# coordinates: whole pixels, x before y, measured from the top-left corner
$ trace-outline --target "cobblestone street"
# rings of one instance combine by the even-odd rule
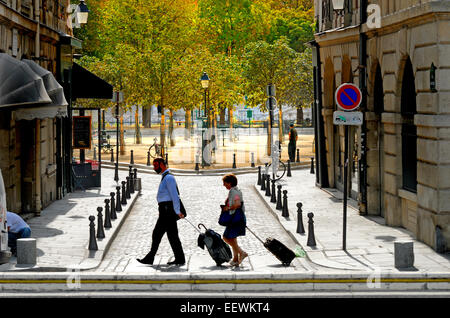
[[[143,190],[113,243],[99,268],[94,271],[114,272],[147,271],[152,268],[137,263],[136,258],[142,258],[150,250],[152,233],[158,215],[156,199],[156,193],[159,182],[160,176],[141,174]],[[224,228],[217,223],[219,215],[219,205],[224,203],[228,191],[222,185],[221,176],[176,176],[182,199],[188,214],[187,218],[194,224],[203,223],[207,228],[211,228],[222,235]],[[255,192],[255,174],[238,175],[238,186],[242,190],[246,207],[247,225],[264,240],[271,236],[277,238],[291,248],[295,249],[295,243],[286,233]],[[187,263],[181,270],[188,265],[190,271],[197,267],[201,270],[208,270],[208,268],[216,268],[206,249],[202,250],[197,245],[198,232],[186,220],[180,220],[178,224],[179,234],[186,257]],[[249,254],[249,258],[243,262],[239,270],[260,270],[264,263],[272,261],[272,269],[286,270],[264,247],[248,230],[245,237],[238,238],[239,245]],[[173,258],[173,254],[166,235],[164,235],[154,262],[163,265],[156,270],[162,270],[169,259]],[[290,270],[306,270],[310,268],[304,259],[297,258],[292,262]]]

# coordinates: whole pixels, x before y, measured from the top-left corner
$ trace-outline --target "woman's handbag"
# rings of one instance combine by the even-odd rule
[[[243,222],[244,220],[244,216],[243,212],[241,208],[237,208],[233,214],[230,214],[230,211],[223,211],[220,216],[218,222],[220,225],[225,226],[236,225]]]

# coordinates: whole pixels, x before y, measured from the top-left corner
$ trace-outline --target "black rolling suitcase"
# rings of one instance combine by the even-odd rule
[[[248,230],[263,244],[265,248],[271,252],[284,266],[289,266],[292,261],[296,256],[295,253],[278,240],[270,237],[266,239],[265,243],[252,231],[247,227]]]
[[[216,263],[217,266],[221,266],[222,263],[229,262],[232,257],[232,253],[230,247],[222,239],[220,235],[211,229],[207,229],[202,223],[198,224],[198,227],[203,226],[205,230],[205,233],[201,233],[189,220],[185,219],[189,223],[200,232],[198,239],[198,246],[203,249],[206,246],[209,253],[212,258]]]

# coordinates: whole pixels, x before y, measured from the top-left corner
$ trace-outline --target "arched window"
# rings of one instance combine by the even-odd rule
[[[378,63],[376,70],[375,80],[374,87],[374,112],[378,115],[382,115],[380,114],[384,112],[384,99],[383,84],[383,80],[380,66]]]
[[[401,98],[401,113],[403,121],[402,126],[402,168],[403,188],[413,192],[417,192],[417,129],[414,123],[414,116],[416,113],[416,95],[414,75],[412,64],[409,57],[406,62],[403,76]]]

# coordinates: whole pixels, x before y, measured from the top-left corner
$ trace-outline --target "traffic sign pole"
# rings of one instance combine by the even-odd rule
[[[347,219],[347,204],[348,182],[348,168],[349,158],[348,154],[349,150],[348,139],[348,129],[349,129],[348,125],[345,125],[344,130],[345,128],[345,136],[344,141],[345,139],[344,156],[344,184],[343,205],[343,250],[346,250],[346,239]]]
[[[344,143],[345,141],[344,154],[344,182],[343,205],[343,250],[346,250],[347,222],[347,207],[348,185],[349,148],[349,125],[361,125],[363,120],[362,118],[362,114],[356,113],[350,113],[359,107],[362,99],[362,94],[360,88],[351,83],[344,83],[337,88],[335,95],[335,99],[337,104],[340,109],[348,113],[339,112],[335,112],[334,121],[337,124],[343,124],[345,130]]]

